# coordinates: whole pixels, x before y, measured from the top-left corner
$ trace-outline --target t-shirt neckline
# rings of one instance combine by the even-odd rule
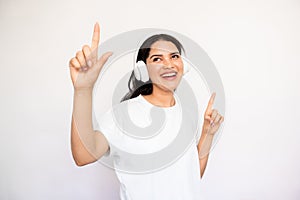
[[[177,95],[174,95],[175,103],[173,106],[166,107],[158,106],[154,105],[147,100],[140,94],[138,97],[139,98],[143,101],[150,107],[154,107],[165,110],[173,110],[177,108],[178,106],[178,102],[179,102],[176,96]]]

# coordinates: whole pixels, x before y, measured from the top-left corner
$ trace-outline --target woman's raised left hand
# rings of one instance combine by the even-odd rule
[[[215,109],[213,109],[213,104],[215,99],[216,93],[213,93],[211,96],[209,101],[205,112],[204,117],[203,129],[206,134],[214,135],[218,130],[223,121],[224,121],[224,117]]]

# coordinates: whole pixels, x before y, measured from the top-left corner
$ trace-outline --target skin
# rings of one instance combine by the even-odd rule
[[[171,106],[175,104],[175,100],[173,95],[173,91],[177,88],[178,84],[179,84],[183,74],[183,62],[181,56],[178,51],[177,47],[171,42],[167,41],[157,41],[151,45],[151,49],[148,57],[146,60],[147,68],[149,76],[153,83],[153,90],[152,94],[144,96],[149,102],[155,105],[163,107],[167,107]],[[165,73],[169,73],[170,72],[176,72],[176,78],[172,80],[168,80],[164,79],[161,75]]]
[[[76,53],[75,57],[71,58],[69,63],[71,79],[74,87],[73,109],[71,127],[71,146],[72,154],[75,162],[79,167],[96,161],[103,156],[109,147],[108,142],[102,133],[94,130],[92,124],[92,94],[94,85],[103,66],[107,60],[112,54],[111,52],[104,53],[99,59],[97,54],[100,37],[100,28],[98,23],[95,23],[91,46],[85,45]]]
[[[100,37],[100,28],[98,23],[95,23],[91,46],[85,45],[69,61],[70,74],[74,89],[74,97],[71,127],[71,148],[73,157],[76,164],[80,166],[95,162],[105,154],[109,148],[108,142],[105,137],[101,132],[93,130],[92,119],[92,100],[93,88],[96,81],[103,66],[112,54],[112,52],[106,52],[99,59],[97,54]],[[146,61],[149,76],[153,82],[153,93],[143,97],[148,101],[154,105],[164,107],[174,106],[175,102],[173,92],[179,84],[183,74],[183,63],[176,47],[173,43],[166,41],[158,41],[152,44],[149,56]],[[213,93],[208,103],[204,116],[204,122],[202,128],[202,133],[197,147],[199,156],[200,170],[201,178],[203,175],[207,164],[209,153],[214,135],[215,135],[224,119],[213,107],[215,97],[215,93]],[[175,71],[176,77],[172,79],[168,79],[162,78],[162,74]]]

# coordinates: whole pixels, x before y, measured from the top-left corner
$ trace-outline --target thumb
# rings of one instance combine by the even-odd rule
[[[204,118],[205,120],[210,121],[212,120],[210,119],[212,119],[210,115],[205,115]]]
[[[107,52],[103,54],[97,61],[95,65],[95,67],[99,70],[101,70],[104,65],[107,61],[109,57],[114,53],[111,52]]]

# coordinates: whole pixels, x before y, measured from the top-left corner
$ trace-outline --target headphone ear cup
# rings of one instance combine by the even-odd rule
[[[140,70],[138,66],[138,63],[135,63],[133,71],[134,73],[135,78],[140,81],[141,79],[141,74]]]
[[[184,75],[190,71],[191,67],[188,62],[187,63],[184,59],[183,61],[183,75]]]
[[[141,81],[146,82],[150,79],[149,78],[147,67],[146,64],[142,61],[138,61],[135,65],[134,70],[134,74],[137,80]]]

